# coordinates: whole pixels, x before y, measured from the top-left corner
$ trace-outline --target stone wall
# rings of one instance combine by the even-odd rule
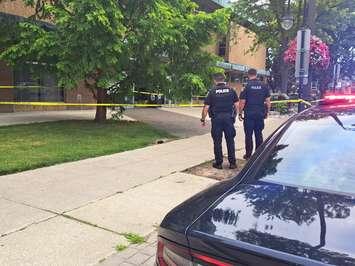
[[[229,39],[230,39],[228,53],[228,62],[233,63],[244,65],[261,70],[265,70],[266,60],[266,49],[264,45],[259,45],[255,51],[250,52],[250,50],[253,46],[256,37],[254,32],[247,32],[246,29],[240,26],[234,26],[231,31]]]
[[[33,8],[25,6],[21,0],[17,0],[13,1],[9,0],[4,0],[0,2],[0,12],[23,17],[28,17],[34,14]],[[75,103],[79,102],[84,103],[94,103],[96,102],[93,97],[91,91],[86,88],[82,81],[77,88],[72,90],[65,90],[64,95],[64,102]],[[0,112],[25,111],[33,111],[56,110],[61,110],[70,109],[66,107],[54,106],[55,107],[47,106],[0,106]],[[10,86],[14,85],[12,69],[6,66],[5,63],[0,61],[0,85],[5,85]],[[14,96],[13,89],[0,89],[0,101],[14,101]],[[83,109],[85,108],[76,107],[73,109]]]
[[[72,103],[96,103],[96,101],[93,96],[92,92],[88,89],[86,87],[84,83],[85,82],[80,82],[76,89],[66,90],[64,92],[64,96],[65,102]],[[73,110],[82,109],[92,109],[92,107],[67,107],[67,109]]]
[[[8,0],[4,0],[0,2],[0,12],[2,12],[10,14],[24,17],[28,17],[34,14],[33,9],[24,5],[23,1],[19,0],[14,1]]]

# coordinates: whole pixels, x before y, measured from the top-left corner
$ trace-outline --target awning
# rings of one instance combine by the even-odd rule
[[[234,2],[230,0],[211,0],[214,2],[223,7],[226,7],[231,5],[231,2]]]
[[[217,62],[217,66],[222,68],[226,70],[234,70],[239,71],[244,73],[248,73],[247,72],[251,67],[244,65],[234,63],[224,62],[219,61],[221,62]],[[270,76],[270,72],[262,69],[257,69],[257,73],[260,75],[266,76]]]

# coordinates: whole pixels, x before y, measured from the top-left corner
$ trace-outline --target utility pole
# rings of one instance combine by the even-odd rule
[[[307,100],[309,94],[308,93],[306,87],[308,83],[309,71],[310,49],[310,43],[311,33],[310,29],[302,29],[298,31],[297,38],[297,53],[295,69],[295,75],[298,79],[299,91],[298,89],[299,99]],[[300,102],[298,106],[298,112],[304,111],[304,104]]]
[[[316,12],[316,4],[315,0],[304,0],[303,9],[304,7],[303,22],[302,28],[298,31],[297,38],[297,55],[296,60],[295,75],[298,80],[299,90],[299,98],[303,100],[308,100],[310,97],[309,71],[310,57],[310,49],[311,33],[314,28]],[[298,108],[299,112],[304,111],[305,107],[303,103],[299,103]]]
[[[338,59],[337,62],[334,66],[333,75],[333,89],[332,87],[333,92],[335,92],[338,85],[340,74],[341,66],[339,62],[338,63]]]
[[[305,23],[305,27],[310,30],[310,34],[311,36],[313,35],[315,30],[316,12],[316,0],[308,0],[306,6],[305,5],[306,10]],[[304,97],[305,100],[309,100],[311,96],[310,94],[311,94],[312,81],[312,77],[313,76],[309,75],[307,84],[305,86],[304,90],[305,94]]]

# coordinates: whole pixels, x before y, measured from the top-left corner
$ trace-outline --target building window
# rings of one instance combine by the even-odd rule
[[[56,79],[54,75],[49,73],[41,73],[36,77],[32,74],[28,68],[25,67],[20,69],[16,69],[14,72],[14,77],[15,95],[16,101],[20,101],[27,102],[31,101],[50,102],[60,102],[64,101],[64,93],[63,89],[58,87]]]
[[[218,46],[218,56],[223,57],[227,56],[226,55],[227,43],[226,37],[223,37],[220,41],[219,39]]]

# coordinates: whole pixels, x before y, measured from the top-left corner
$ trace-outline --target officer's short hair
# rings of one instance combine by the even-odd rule
[[[257,70],[253,68],[252,68],[248,70],[248,75],[251,76],[256,76],[257,74]]]
[[[222,73],[217,73],[213,75],[213,80],[217,82],[224,82],[225,80],[225,75]]]

